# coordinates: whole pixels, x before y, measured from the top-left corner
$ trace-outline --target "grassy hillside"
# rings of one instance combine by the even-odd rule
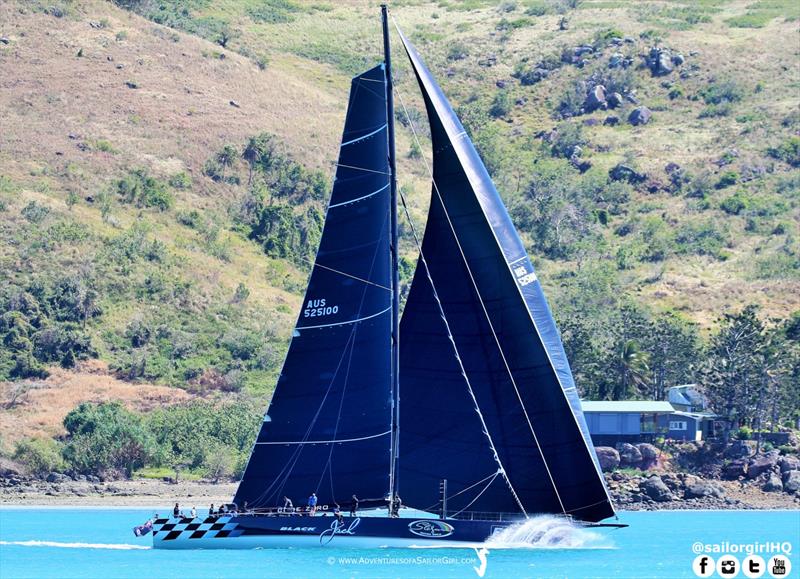
[[[27,426],[1,431],[6,451],[22,436],[59,433],[58,420],[80,401],[121,398],[136,410],[137,388],[177,387],[187,392],[163,401],[244,395],[264,401],[273,388],[313,256],[342,124],[350,76],[381,59],[378,3],[283,0],[115,0],[35,0],[0,4],[0,283],[0,375],[7,405],[4,417]],[[800,11],[790,0],[616,1],[529,0],[511,1],[404,0],[392,3],[393,15],[421,52],[459,112],[494,177],[534,261],[564,330],[577,373],[589,382],[603,370],[589,358],[616,359],[616,348],[634,338],[646,348],[647,324],[635,335],[629,311],[653,324],[661,319],[697,353],[723,314],[757,303],[762,318],[785,319],[800,308],[800,71],[797,39]],[[411,118],[398,111],[400,181],[417,227],[424,225],[430,183],[420,155],[429,156],[423,107],[403,54],[396,50],[398,92]],[[25,393],[88,381],[85,361],[94,359],[107,389],[63,396],[59,409],[53,398]],[[621,95],[622,105],[594,107],[587,96],[598,85]],[[642,105],[653,114],[649,122],[634,127],[628,116]],[[673,381],[692,380],[699,363],[671,375]],[[404,250],[410,266],[415,252],[404,224]],[[415,126],[423,147],[417,147],[409,127]]]

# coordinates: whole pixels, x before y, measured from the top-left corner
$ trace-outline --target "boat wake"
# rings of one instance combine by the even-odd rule
[[[560,517],[552,516],[538,516],[513,525],[496,533],[485,542],[484,547],[491,549],[528,548],[551,549],[609,549],[614,548],[613,543],[607,536]]]
[[[152,548],[151,546],[124,544],[111,544],[75,542],[71,543],[64,542],[44,541],[28,540],[30,541],[0,541],[0,545],[5,546],[47,547],[81,549],[96,549],[119,550],[147,550]]]

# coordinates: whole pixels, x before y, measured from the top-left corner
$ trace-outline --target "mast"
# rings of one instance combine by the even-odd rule
[[[392,387],[392,430],[390,476],[390,511],[393,505],[398,486],[398,478],[397,459],[399,452],[399,305],[400,299],[397,194],[395,142],[395,129],[393,87],[387,5],[382,3],[381,7],[386,83],[387,125],[388,148],[390,175],[390,187],[392,286]]]

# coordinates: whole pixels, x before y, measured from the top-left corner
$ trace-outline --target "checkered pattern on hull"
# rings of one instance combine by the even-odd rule
[[[209,517],[204,519],[196,518],[169,519],[165,518],[157,519],[153,524],[153,534],[154,540],[172,541],[179,538],[184,539],[216,538],[237,537],[243,533],[236,523],[231,523],[231,517]]]

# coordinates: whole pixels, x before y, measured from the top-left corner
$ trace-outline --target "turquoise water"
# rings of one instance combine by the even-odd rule
[[[153,515],[153,509],[0,508],[0,578],[137,578],[189,578],[354,577],[358,578],[455,577],[478,578],[479,556],[473,549],[390,549],[356,550],[327,548],[241,551],[166,551],[149,549],[151,537],[136,538],[130,529]],[[768,511],[672,512],[621,512],[620,520],[631,525],[628,529],[595,531],[558,526],[543,518],[530,525],[553,529],[543,543],[558,541],[563,547],[501,548],[509,545],[488,545],[485,578],[669,578],[696,577],[692,569],[695,542],[742,550],[753,544],[773,543],[790,552],[787,558],[794,567],[787,577],[800,577],[800,512]],[[765,560],[775,553],[760,552]],[[735,553],[741,561],[745,555]]]

